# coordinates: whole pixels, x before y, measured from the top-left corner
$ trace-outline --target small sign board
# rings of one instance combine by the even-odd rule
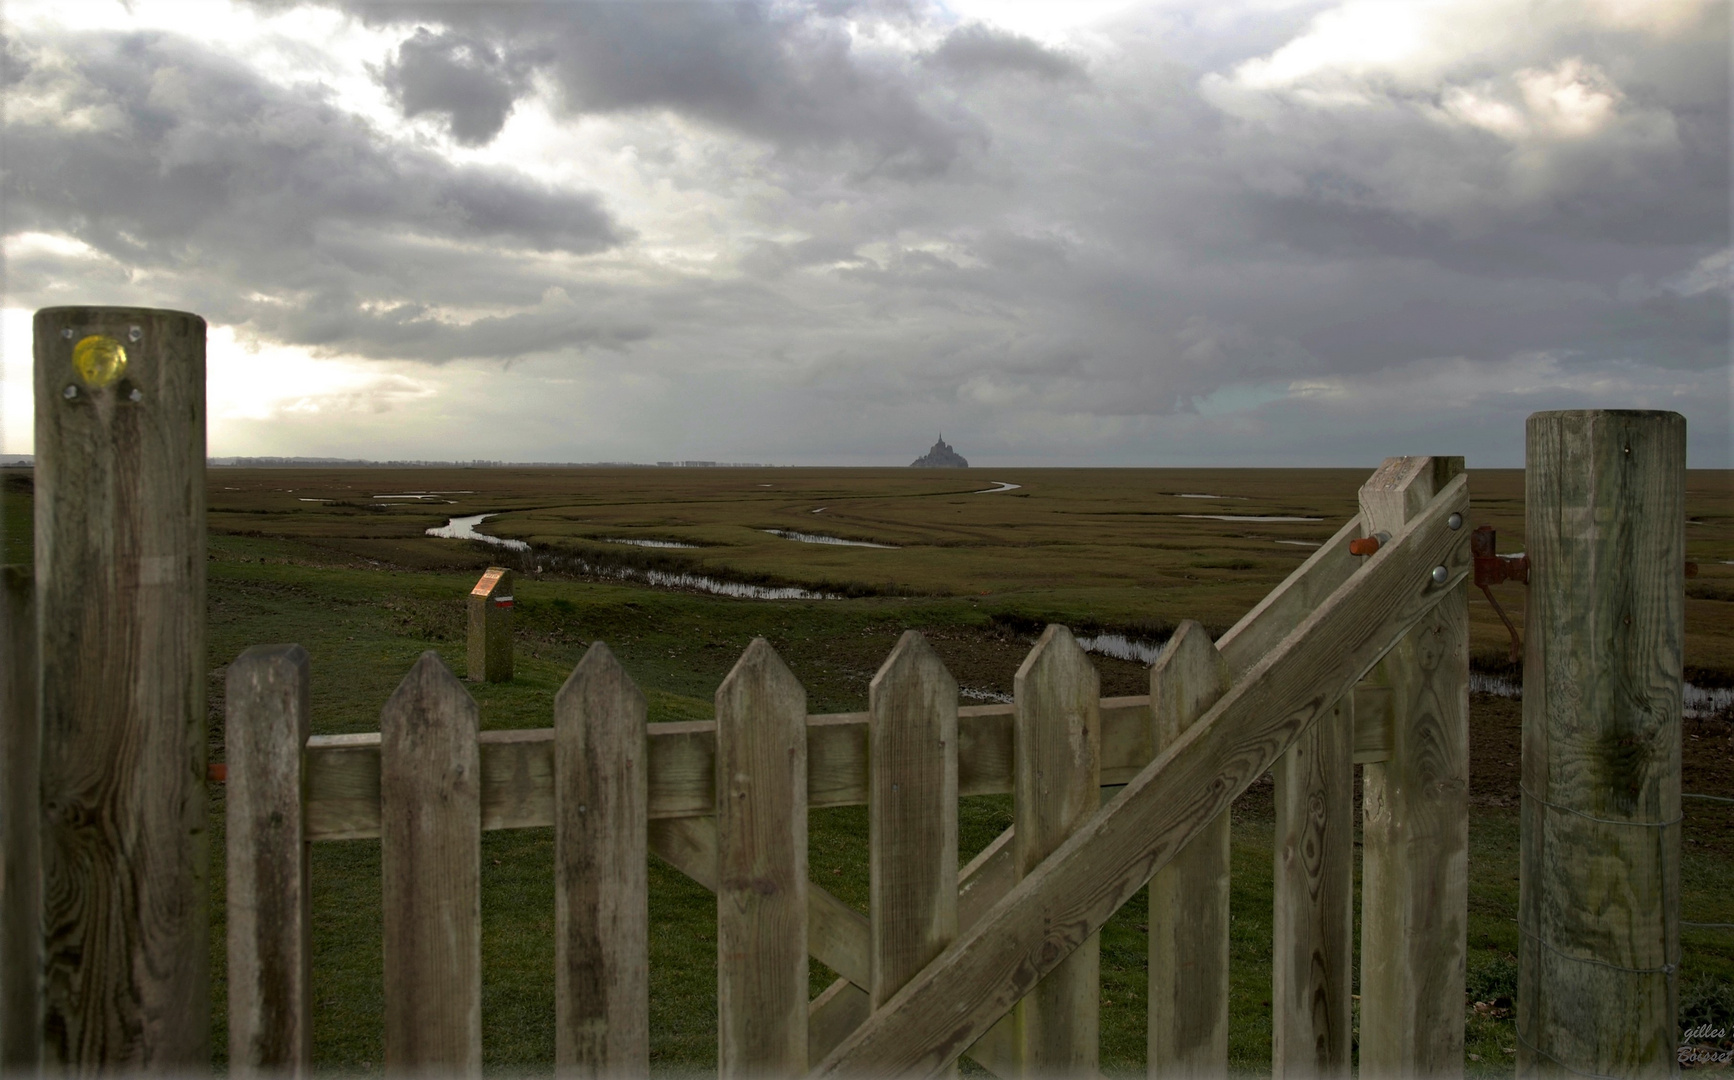
[[[513,678],[511,615],[514,604],[513,589],[513,573],[509,568],[489,567],[469,593],[468,644],[468,678],[472,681],[504,682]]]

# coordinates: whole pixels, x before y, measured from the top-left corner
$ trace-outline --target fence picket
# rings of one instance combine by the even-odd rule
[[[555,802],[556,1072],[564,1076],[644,1075],[649,1069],[649,1043],[646,699],[605,645],[597,641],[576,666],[555,698]]]
[[[1016,762],[1013,851],[1019,880],[1026,877],[1100,807],[1099,679],[1095,668],[1066,627],[1054,623],[1046,629],[1014,675]],[[1098,1061],[1099,985],[1099,938],[1093,934],[1037,984],[1015,1008],[1017,1066],[1025,1073],[1094,1073]]]
[[[748,647],[716,692],[718,987],[719,1075],[725,1077],[805,1072],[808,1046],[806,692],[766,641],[758,637]]]
[[[871,997],[878,1008],[956,936],[958,895],[957,827],[957,684],[919,631],[906,631],[870,683],[870,841]]]
[[[385,1066],[392,1071],[437,1070],[479,1077],[481,1064],[480,873],[479,714],[474,700],[433,651],[426,651],[399,685],[381,713],[380,739],[385,1009]]]
[[[42,962],[38,760],[40,731],[36,692],[36,634],[31,567],[25,566],[0,566],[0,860],[0,982],[0,1075],[35,1073],[41,1056],[41,966]]]
[[[1302,733],[1273,767],[1275,820],[1273,862],[1272,1065],[1275,1078],[1348,1077],[1350,1067],[1353,936],[1353,742],[1352,695],[1346,695]]]
[[[1220,814],[1151,879],[1149,895],[1147,1072],[1150,1077],[1226,1076],[1228,1057],[1230,849],[1229,814]],[[1228,665],[1200,623],[1187,619],[1176,630],[1150,670],[1152,739],[1156,754],[1164,751],[1220,698],[1229,686]]]
[[[1363,871],[1360,1066],[1367,1073],[1410,1075],[1461,1072],[1464,1052],[1463,997],[1467,960],[1468,584],[1464,581],[1423,617],[1376,668],[1371,681],[1392,687],[1391,742],[1387,760],[1363,766]],[[1369,532],[1395,535],[1464,469],[1461,457],[1388,458],[1361,489],[1360,501]],[[1466,535],[1471,527],[1463,520],[1457,534]]]
[[[302,804],[304,746],[309,733],[310,669],[307,651],[293,644],[256,646],[245,651],[227,668],[225,752],[229,769],[226,789],[228,1032],[231,1071],[237,1075],[264,1073],[302,1075],[311,1070],[311,928],[308,851]]]

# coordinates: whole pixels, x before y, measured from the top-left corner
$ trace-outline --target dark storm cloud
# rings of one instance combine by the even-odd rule
[[[1083,67],[1077,60],[1046,48],[1031,39],[977,24],[953,30],[928,58],[932,64],[967,74],[1010,72],[1031,75],[1050,81],[1084,77]]]
[[[541,70],[558,90],[557,108],[569,115],[616,114],[661,110],[791,151],[848,148],[858,156],[854,172],[917,180],[943,174],[983,133],[970,116],[924,103],[901,58],[870,55],[854,45],[846,20],[908,19],[901,6],[848,3],[818,5],[694,2],[618,3],[370,3],[365,0],[329,0],[374,25],[415,27],[383,74],[409,116],[424,110],[450,115],[454,137],[484,141],[496,133],[514,98],[530,89],[521,73]],[[1053,66],[1061,60],[1028,43],[1034,51],[1001,44],[1002,62]],[[412,74],[423,97],[398,92]]]
[[[443,288],[452,301],[503,288],[500,278],[465,281],[481,264],[502,267],[503,252],[552,258],[595,253],[620,244],[626,234],[593,194],[556,190],[506,169],[454,164],[426,150],[392,143],[311,88],[285,89],[183,38],[159,33],[90,33],[25,43],[25,72],[13,87],[6,129],[8,229],[68,234],[137,276],[154,274],[202,302],[207,315],[244,321],[247,310],[272,310],[307,298],[318,319],[277,319],[285,340],[320,345],[343,340],[347,318],[356,337],[379,343],[365,328],[382,323],[371,311],[400,297],[397,285],[427,261],[471,264]],[[386,321],[401,330],[401,348],[426,350],[422,323]],[[515,268],[515,300],[532,302],[545,286]],[[88,273],[88,260],[66,258],[61,278]],[[49,278],[45,255],[36,254],[27,270]],[[264,307],[243,297],[269,295]]]
[[[498,51],[482,41],[453,34],[431,34],[424,27],[400,44],[396,54],[383,66],[380,77],[407,118],[431,112],[444,115],[454,141],[467,146],[485,145],[499,133],[525,85],[524,70],[504,62]]]

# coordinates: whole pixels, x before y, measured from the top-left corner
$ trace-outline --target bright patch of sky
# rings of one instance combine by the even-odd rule
[[[30,449],[29,308],[71,302],[148,303],[207,315],[211,453],[573,460],[700,458],[846,464],[909,460],[942,428],[974,464],[1356,464],[1394,453],[1473,447],[1492,463],[1515,464],[1528,410],[1565,407],[1676,408],[1688,415],[1695,465],[1733,465],[1726,0],[920,0],[907,6],[426,3],[412,21],[358,0],[8,0],[6,22],[30,64],[7,100],[7,143],[34,148],[8,175],[7,291],[0,320],[0,452]],[[118,145],[127,175],[26,175],[31,160],[77,160],[100,173]],[[111,54],[99,33],[158,33]]]

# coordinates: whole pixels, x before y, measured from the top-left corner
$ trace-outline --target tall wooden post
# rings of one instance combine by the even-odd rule
[[[41,967],[38,778],[39,726],[36,693],[36,635],[32,582],[28,566],[0,566],[0,1075],[33,1073],[39,1063],[41,1036]]]
[[[1533,414],[1527,425],[1526,545],[1530,568],[1524,668],[1518,1026],[1518,1074],[1627,1076],[1677,1073],[1683,624],[1685,420],[1672,412],[1570,411]]]
[[[508,568],[490,567],[473,588],[468,598],[467,676],[471,682],[509,682],[513,676],[511,615],[514,604],[512,571]]]
[[[146,309],[67,307],[39,310],[34,319],[35,411],[35,555],[41,715],[41,817],[45,986],[44,1065],[52,1071],[175,1071],[209,1067],[208,844],[206,793],[205,529],[205,322],[194,314]]]

